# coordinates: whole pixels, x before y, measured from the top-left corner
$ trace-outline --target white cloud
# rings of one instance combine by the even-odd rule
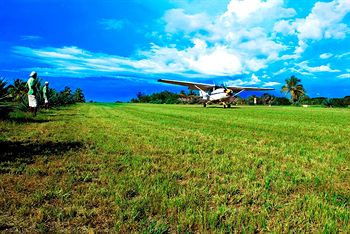
[[[199,55],[197,59],[186,58],[190,66],[193,70],[198,71],[204,74],[215,75],[222,75],[237,74],[242,72],[242,66],[240,60],[234,53],[235,52],[230,53],[230,50],[224,47],[217,47],[211,52]]]
[[[300,55],[298,54],[288,54],[281,56],[281,60],[287,60],[296,59],[300,58]]]
[[[227,11],[220,15],[213,17],[204,13],[194,14],[189,14],[183,9],[173,9],[166,12],[163,18],[165,22],[165,29],[168,34],[168,38],[174,37],[175,38],[181,33],[182,40],[186,38],[193,41],[194,46],[179,50],[175,52],[182,55],[184,60],[189,63],[191,67],[201,72],[213,75],[232,75],[241,74],[242,71],[249,72],[256,72],[267,67],[272,62],[279,60],[280,53],[287,49],[283,44],[274,40],[270,35],[273,29],[274,22],[278,19],[294,16],[296,12],[292,9],[283,7],[284,4],[282,0],[248,0],[244,1],[236,0],[231,0],[227,7]],[[168,48],[157,47],[159,51],[153,50],[152,58]]]
[[[285,36],[290,35],[294,35],[296,33],[295,28],[291,23],[290,19],[289,21],[285,20],[282,20],[275,23],[274,28],[273,30],[278,33],[282,33]]]
[[[250,78],[249,80],[235,79],[237,80],[231,80],[227,82],[226,81],[228,87],[229,86],[238,86],[251,85],[255,85],[261,83],[261,80],[253,73]]]
[[[106,28],[104,29],[111,30],[118,30],[118,31],[124,28],[124,27],[126,23],[126,21],[125,20],[111,19],[103,19],[98,22]]]
[[[150,51],[141,51],[138,59],[132,59],[109,54],[95,53],[75,47],[70,47],[56,48],[50,47],[38,49],[34,49],[26,47],[14,47],[13,52],[22,56],[48,65],[48,69],[51,68],[52,73],[65,74],[74,76],[79,74],[81,76],[115,76],[116,74],[125,72],[132,73],[147,73],[154,74],[169,73],[189,76],[195,74],[205,76],[212,75],[216,76],[223,75],[240,74],[242,71],[242,66],[239,59],[234,52],[226,48],[222,47],[207,48],[201,41],[197,41],[194,46],[186,50],[181,51],[174,48],[164,48],[153,44]]]
[[[281,69],[277,72],[273,73],[274,77],[275,76],[285,73],[287,70],[287,68],[285,67]]]
[[[313,8],[310,14],[304,19],[300,19],[296,21],[296,31],[297,29],[299,39],[308,39],[319,40],[323,38],[331,38],[340,39],[344,38],[347,33],[349,33],[349,30],[347,26],[341,22],[345,16],[350,10],[350,2],[347,0],[335,0],[331,2],[317,2]]]
[[[164,14],[164,19],[167,23],[165,30],[167,32],[174,33],[183,31],[187,33],[189,33],[198,30],[205,29],[208,25],[212,25],[211,24],[209,17],[204,13],[191,15],[185,13],[184,9],[172,9],[168,11]]]
[[[290,35],[296,35],[299,41],[294,53],[295,56],[291,55],[286,55],[283,59],[299,58],[302,53],[307,49],[310,43],[324,39],[343,39],[350,33],[350,29],[346,24],[342,23],[345,17],[350,11],[350,0],[334,0],[330,2],[317,2],[312,9],[310,13],[304,18],[299,18],[292,20],[281,20],[274,25],[274,30],[276,33],[280,33],[285,36]]]
[[[243,1],[239,0],[231,0],[227,8],[227,11],[224,16],[234,17],[237,21],[246,23],[259,22],[266,20],[273,20],[281,18],[286,18],[293,17],[296,13],[294,9],[288,8],[288,9],[283,7],[283,0],[268,0],[264,1],[260,0],[247,0]]]
[[[26,47],[14,47],[13,52],[27,58],[47,65],[47,67],[41,67],[39,71],[43,71],[49,76],[59,76],[63,75],[70,76],[77,76],[81,77],[88,76],[101,76],[102,74],[108,76],[115,75],[119,72],[137,72],[138,63],[132,60],[116,56],[99,53],[95,53],[75,47],[70,47],[56,48],[50,47],[38,49],[34,49]]]
[[[325,72],[340,72],[340,70],[334,69],[331,68],[329,64],[327,65],[323,65],[314,67],[310,67],[308,64],[308,61],[305,61],[295,65],[300,68],[301,71],[305,71],[310,73]]]
[[[346,52],[346,53],[341,54],[334,56],[339,59],[349,57],[350,56],[350,52]]]
[[[327,59],[332,57],[334,55],[330,53],[323,53],[325,54],[321,54],[320,57],[322,59]]]
[[[278,82],[267,82],[263,84],[263,87],[271,87],[276,86],[282,84]]]
[[[298,45],[298,47],[296,47],[295,52],[296,55],[300,55],[301,54],[306,50],[308,46],[306,42],[303,40],[299,40]]]
[[[346,74],[342,74],[336,77],[340,78],[345,79],[347,78],[350,78],[350,73],[344,73]]]
[[[257,83],[261,82],[261,80],[254,74],[252,74],[251,78],[251,82],[256,84]]]

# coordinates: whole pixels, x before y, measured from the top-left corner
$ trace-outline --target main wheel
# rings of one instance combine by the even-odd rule
[[[228,103],[227,108],[231,108],[231,104],[229,104]]]
[[[204,109],[205,108],[207,104],[205,102],[203,105]]]

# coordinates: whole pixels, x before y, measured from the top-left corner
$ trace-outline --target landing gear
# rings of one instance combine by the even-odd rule
[[[207,103],[203,103],[203,104],[204,109],[207,105]]]
[[[226,104],[225,102],[222,102],[223,107],[226,108],[231,108],[231,103]]]

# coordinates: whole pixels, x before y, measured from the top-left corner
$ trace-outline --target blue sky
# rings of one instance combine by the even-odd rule
[[[0,2],[1,33],[0,40],[0,75],[10,80],[17,78],[27,79],[29,73],[34,69],[43,80],[48,80],[54,88],[60,89],[67,85],[73,88],[82,87],[88,100],[106,101],[129,100],[139,91],[147,93],[164,90],[178,91],[185,88],[156,83],[157,78],[173,79],[245,86],[274,87],[278,95],[284,80],[294,74],[300,78],[310,96],[342,97],[350,94],[350,0],[321,1],[307,0],[293,1],[289,0],[141,0],[4,0]]]

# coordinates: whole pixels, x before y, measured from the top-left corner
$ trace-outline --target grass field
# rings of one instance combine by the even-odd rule
[[[262,232],[322,232],[327,233],[350,232],[350,109],[274,107],[240,107],[228,109],[187,105],[79,104],[68,108],[44,111],[34,119],[15,114],[11,120],[0,121],[0,231],[41,232],[141,232],[145,233]]]

